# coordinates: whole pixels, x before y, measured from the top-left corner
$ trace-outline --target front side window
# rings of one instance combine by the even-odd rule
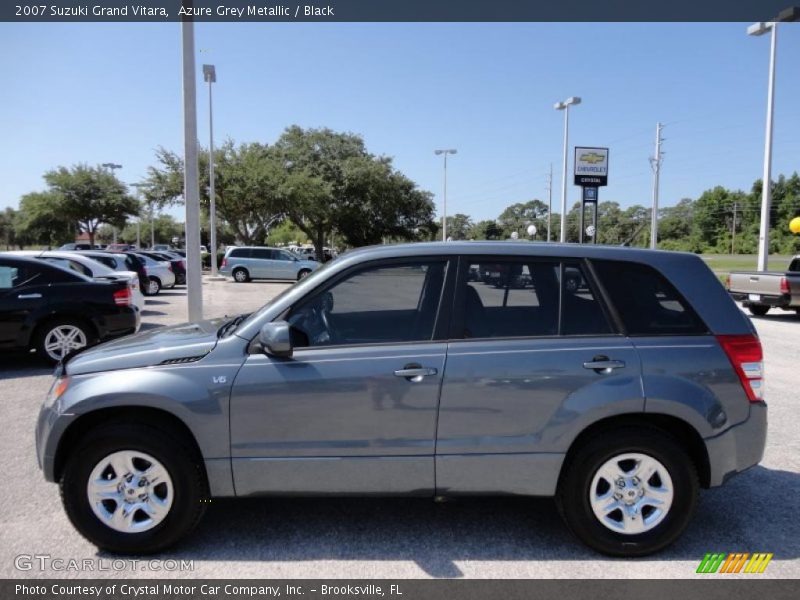
[[[594,268],[612,303],[615,307],[629,335],[689,335],[706,333],[707,329],[688,303],[662,275],[650,266],[636,263],[619,261],[593,261]]]
[[[288,318],[297,346],[318,346],[410,342],[432,340],[446,269],[446,261],[416,261],[407,263],[368,267],[350,274],[325,291],[304,300],[292,310]]]
[[[287,261],[293,261],[294,259],[293,255],[286,251],[276,251],[277,255],[276,257],[278,260]]]
[[[593,291],[580,265],[555,261],[501,259],[474,262],[468,265],[466,286],[463,292],[463,338],[501,338],[554,336],[561,335],[604,335],[612,332],[601,305]]]

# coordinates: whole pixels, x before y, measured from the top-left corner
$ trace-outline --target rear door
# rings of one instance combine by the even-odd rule
[[[278,278],[275,267],[274,252],[272,249],[264,248],[251,248],[250,269],[251,277],[271,279]]]
[[[560,468],[571,440],[588,424],[613,414],[643,410],[639,361],[635,349],[616,327],[583,262],[541,258],[495,257],[465,257],[461,261],[437,432],[436,464],[437,494],[509,493],[553,495]]]

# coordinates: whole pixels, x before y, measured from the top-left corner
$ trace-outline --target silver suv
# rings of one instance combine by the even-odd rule
[[[660,550],[678,538],[692,517],[699,487],[714,487],[761,461],[766,431],[761,345],[752,327],[702,260],[695,255],[597,246],[459,242],[377,247],[350,252],[312,274],[251,315],[153,330],[84,351],[62,364],[41,411],[36,432],[38,459],[46,479],[60,483],[65,510],[78,530],[97,546],[114,552],[141,553],[161,550],[189,533],[199,520],[209,497],[268,495],[410,495],[441,496],[507,494],[554,497],[568,527],[587,545],[608,555],[639,556]]]

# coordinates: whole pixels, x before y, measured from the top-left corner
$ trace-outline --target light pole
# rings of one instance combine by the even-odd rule
[[[201,320],[203,315],[202,281],[200,245],[199,189],[198,166],[197,122],[194,23],[190,20],[182,20],[182,73],[184,132],[184,188],[185,210],[187,300],[188,320],[193,322]]]
[[[763,173],[762,184],[762,198],[757,266],[757,271],[766,271],[768,267],[770,214],[771,206],[771,174],[772,152],[773,122],[775,75],[776,43],[777,39],[777,22],[768,23],[760,22],[752,25],[747,29],[748,35],[759,36],[771,31],[769,72],[768,81],[767,113]]]
[[[443,199],[443,230],[442,241],[447,241],[447,221],[446,223],[447,215],[447,156],[450,154],[454,155],[458,153],[456,149],[435,149],[435,155],[443,155],[444,159],[444,177],[443,192],[444,190]]]
[[[111,162],[107,162],[100,165],[108,170],[113,176],[115,169],[121,169],[122,165]],[[112,226],[113,243],[117,244],[117,231],[116,227]]]
[[[561,203],[561,214],[560,243],[566,242],[567,179],[568,146],[569,126],[569,106],[574,105],[581,104],[581,98],[573,96],[568,98],[564,102],[559,102],[554,105],[555,110],[564,110],[564,136],[563,155],[562,178]]]
[[[772,156],[773,121],[775,81],[776,47],[777,41],[777,25],[779,21],[785,22],[796,21],[800,18],[800,7],[791,7],[784,10],[771,22],[757,22],[747,28],[747,34],[753,36],[761,36],[768,32],[771,32],[768,86],[766,130],[762,186],[762,197],[757,270],[766,271],[768,267],[770,214],[771,208],[771,178]]]
[[[137,249],[141,249],[141,208],[142,210],[141,201],[141,189],[146,186],[146,184],[140,183],[131,183],[130,186],[136,189],[136,194],[139,207],[139,214],[137,215],[136,232],[136,245]],[[152,222],[151,227],[152,229]]]
[[[212,84],[216,82],[215,65],[204,64],[203,69],[204,81],[208,83],[209,121],[209,217],[210,257],[211,277],[218,277],[217,266],[216,212],[215,205],[215,172],[214,157],[213,122]]]

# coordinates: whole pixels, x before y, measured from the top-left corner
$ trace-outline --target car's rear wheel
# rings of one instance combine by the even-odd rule
[[[298,273],[297,277],[298,281],[303,279],[309,275],[310,275],[311,271],[310,269],[301,269]]]
[[[629,557],[647,555],[661,550],[677,539],[687,526],[694,511],[699,484],[696,468],[690,457],[674,438],[658,429],[628,427],[602,433],[588,440],[571,455],[563,471],[556,498],[559,509],[568,527],[585,544],[604,554]]]
[[[54,364],[60,361],[69,354],[84,348],[93,342],[89,327],[80,321],[72,319],[61,319],[55,318],[42,325],[38,330],[35,343],[36,352],[42,358],[50,363]]]
[[[200,457],[180,436],[141,424],[118,423],[104,425],[92,431],[72,450],[65,466],[61,482],[61,496],[67,514],[73,524],[83,536],[98,547],[112,552],[139,554],[159,551],[173,544],[186,535],[197,525],[205,509],[208,492]]]
[[[248,282],[250,279],[249,274],[246,269],[242,268],[236,268],[232,273],[232,277],[236,282],[241,283]]]
[[[752,305],[752,304],[748,306],[748,311],[755,316],[763,316],[767,314],[770,308],[769,306],[761,305]]]
[[[160,293],[162,286],[161,281],[156,277],[150,277],[148,281],[147,288],[147,296],[154,296]]]

